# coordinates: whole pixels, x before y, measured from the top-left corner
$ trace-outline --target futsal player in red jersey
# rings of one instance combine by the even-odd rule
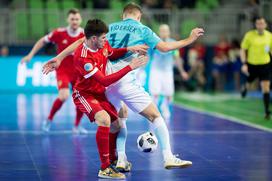
[[[119,172],[115,167],[111,165],[112,161],[116,160],[115,150],[116,146],[116,135],[112,130],[118,130],[118,115],[115,109],[106,98],[105,93],[106,87],[112,84],[120,79],[129,72],[141,66],[145,65],[147,61],[147,57],[143,55],[138,58],[133,59],[129,65],[117,72],[109,75],[105,75],[108,59],[112,60],[117,59],[125,55],[128,51],[137,52],[143,50],[145,51],[149,48],[145,45],[140,45],[131,47],[115,49],[111,47],[106,39],[106,33],[108,32],[108,28],[104,22],[95,18],[94,20],[89,20],[86,25],[84,31],[86,39],[74,52],[74,67],[69,67],[76,69],[76,82],[73,88],[73,99],[76,107],[86,114],[91,122],[95,122],[98,126],[96,134],[96,140],[101,163],[101,169],[99,170],[98,177],[103,178],[124,179],[125,175]],[[49,64],[52,69],[52,64],[56,64],[56,61],[52,60]],[[45,73],[51,72],[45,68]],[[54,66],[61,66],[62,64]],[[110,131],[110,125],[111,127],[111,134]]]
[[[24,57],[21,61],[23,63],[29,62],[32,58],[44,45],[48,43],[52,43],[56,44],[57,48],[57,52],[58,54],[71,44],[80,38],[84,37],[84,32],[80,25],[82,21],[80,13],[77,9],[72,9],[68,11],[67,17],[68,27],[60,28],[54,30],[50,33],[39,40],[34,46],[28,55]],[[68,55],[63,61],[61,66],[56,70],[56,74],[58,90],[58,98],[54,102],[50,112],[47,118],[43,123],[42,129],[46,132],[50,131],[51,124],[56,113],[62,106],[64,102],[68,99],[69,95],[69,86],[70,82],[73,87],[76,79],[74,69],[70,69],[73,65],[73,55]],[[80,126],[79,126],[81,118],[82,118],[83,114],[79,109],[76,109],[76,116],[73,129],[73,133],[77,134],[82,133],[86,134],[87,130]]]

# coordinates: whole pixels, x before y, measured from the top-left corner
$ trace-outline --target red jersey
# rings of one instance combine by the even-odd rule
[[[81,93],[103,94],[105,92],[105,88],[103,85],[92,79],[89,78],[99,70],[105,75],[106,67],[106,66],[108,59],[109,54],[112,54],[112,49],[108,42],[104,45],[104,47],[95,51],[91,49],[84,43],[82,44],[75,50],[74,55],[74,65],[77,72],[77,78],[74,89],[75,89]]]
[[[121,57],[127,53],[127,48],[122,48],[116,49],[111,47],[107,41],[103,47],[95,51],[91,49],[84,43],[79,46],[75,51],[74,58],[74,66],[76,70],[77,77],[76,82],[74,87],[74,91],[78,94],[84,95],[104,95],[105,87],[106,87],[115,82],[121,78],[127,73],[132,70],[130,66],[127,66],[115,73],[105,76],[106,66],[108,59],[116,59]]]
[[[48,43],[50,42],[56,44],[57,48],[57,54],[59,54],[60,53],[70,45],[76,41],[84,37],[84,32],[82,28],[78,28],[74,33],[69,27],[65,27],[63,28],[59,28],[53,31],[44,37],[44,41]],[[57,70],[57,74],[59,72],[64,72],[68,71],[69,73],[71,72],[70,67],[73,66],[73,57],[74,56],[70,55],[63,60],[61,65],[60,66]]]

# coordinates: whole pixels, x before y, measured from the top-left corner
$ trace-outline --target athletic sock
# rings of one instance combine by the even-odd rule
[[[126,158],[125,148],[126,144],[127,134],[127,129],[126,122],[127,118],[120,118],[119,121],[119,123],[121,126],[119,133],[117,137],[117,142],[116,140],[117,145],[117,149],[118,157],[119,158],[123,159]]]
[[[109,156],[109,134],[110,128],[108,127],[98,126],[96,134],[96,138],[97,146],[101,162],[101,169],[105,169],[106,168],[110,165]]]
[[[154,131],[159,143],[161,149],[163,154],[164,160],[165,160],[169,158],[173,155],[171,150],[170,141],[169,132],[167,127],[162,117],[161,116],[157,118],[156,118],[153,123]]]
[[[270,113],[269,108],[270,97],[270,93],[263,93],[263,100],[265,109],[265,113],[268,114]]]
[[[113,161],[117,160],[116,151],[116,141],[118,133],[118,132],[116,133],[109,133],[109,158],[111,163],[113,163]]]
[[[61,107],[63,103],[63,101],[61,101],[58,97],[54,102],[51,109],[50,113],[48,117],[48,120],[52,121],[55,114]]]
[[[75,127],[79,127],[78,126],[80,123],[82,116],[83,118],[83,114],[80,110],[80,109],[77,108],[76,111],[76,115],[75,122],[74,123]]]

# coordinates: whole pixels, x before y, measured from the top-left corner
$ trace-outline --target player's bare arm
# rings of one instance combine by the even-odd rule
[[[249,75],[247,63],[246,65],[246,50],[242,48],[241,47],[240,54],[240,58],[243,65],[242,64],[241,70],[245,75]]]
[[[83,38],[82,38],[76,41],[69,46],[65,49],[59,54],[55,57],[50,60],[46,63],[45,64],[43,67],[42,73],[47,74],[57,69],[61,63],[64,58],[73,53],[76,48],[85,41],[85,37]]]
[[[159,51],[163,52],[167,52],[168,51],[178,49],[187,46],[191,44],[195,41],[200,37],[204,35],[204,30],[201,28],[196,28],[192,30],[190,36],[187,38],[183,40],[176,41],[170,42],[166,42],[162,41],[158,43],[156,47]]]
[[[135,45],[137,46],[133,46],[127,47],[127,50],[132,52],[135,53],[144,54],[142,55],[146,54],[149,47],[146,45]]]
[[[21,63],[28,63],[38,51],[42,48],[43,48],[43,46],[47,43],[44,41],[44,37],[43,37],[39,39],[35,44],[32,49],[28,54],[29,55],[27,55],[21,59]]]
[[[177,67],[181,77],[182,77],[182,79],[186,81],[187,79],[188,81],[189,77],[188,73],[184,70],[183,65],[183,61],[180,57],[179,53],[176,55],[174,55],[175,61]]]

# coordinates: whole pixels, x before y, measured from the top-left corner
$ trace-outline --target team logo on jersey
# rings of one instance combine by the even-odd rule
[[[62,44],[67,44],[68,43],[67,39],[64,39],[62,42]]]
[[[103,55],[106,57],[108,57],[108,50],[106,49],[103,50]]]
[[[93,65],[91,63],[87,63],[84,65],[84,69],[87,71],[91,71],[93,69]]]

